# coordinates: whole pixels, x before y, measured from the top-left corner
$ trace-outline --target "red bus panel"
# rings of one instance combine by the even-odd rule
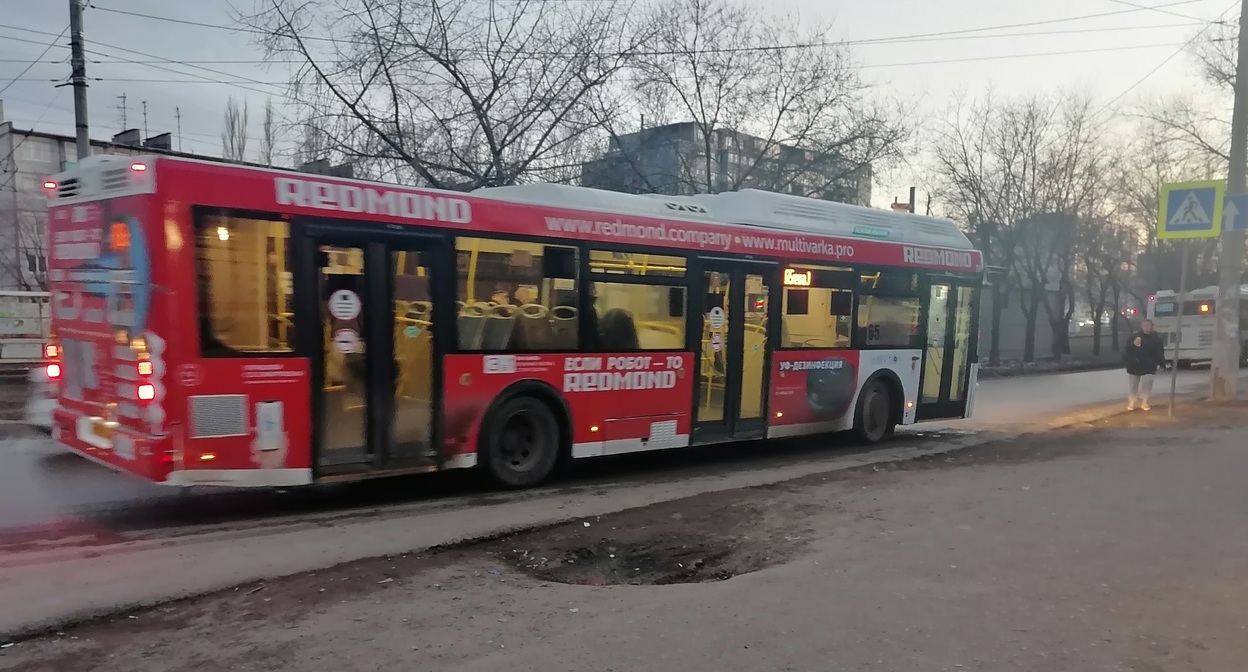
[[[561,395],[572,417],[572,456],[583,457],[666,448],[688,445],[691,431],[691,405],[696,376],[691,353],[657,353],[611,354],[454,355],[444,358],[444,409],[446,441],[455,455],[476,454],[478,429],[492,401],[506,389],[516,384],[536,383],[553,395]]]

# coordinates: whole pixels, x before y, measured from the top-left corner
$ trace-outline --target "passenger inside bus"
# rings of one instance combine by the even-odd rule
[[[608,351],[634,351],[640,349],[639,337],[633,316],[629,311],[615,307],[604,314],[599,325],[599,332],[601,336],[602,348]]]

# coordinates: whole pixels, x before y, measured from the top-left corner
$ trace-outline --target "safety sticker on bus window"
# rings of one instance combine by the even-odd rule
[[[359,341],[359,336],[357,332],[349,329],[341,329],[335,332],[333,340],[336,348],[340,353],[347,354],[353,354],[357,352]]]
[[[336,319],[342,321],[354,320],[361,313],[361,301],[359,296],[354,292],[346,289],[333,292],[328,301],[330,314]]]

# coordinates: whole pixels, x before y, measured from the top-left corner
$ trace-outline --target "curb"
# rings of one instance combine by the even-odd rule
[[[990,369],[981,369],[979,376],[981,380],[1005,379],[1047,375],[1058,375],[1112,370],[1120,367],[1119,363],[1106,363],[1102,364],[1087,364],[1049,369],[1033,368],[1012,368],[996,370]]]
[[[1127,414],[1121,404],[1099,404],[1046,421],[996,430],[985,430],[919,446],[886,447],[836,458],[833,464],[815,465],[803,473],[788,473],[781,468],[748,484],[733,484],[722,488],[710,487],[691,494],[678,494],[639,505],[608,506],[605,510],[596,511],[591,515],[607,515],[704,494],[743,488],[763,487],[823,474],[829,474],[867,466],[902,462],[1015,440],[1021,437],[1070,428]],[[318,570],[303,568],[289,573],[259,575],[206,588],[116,603],[106,607],[67,609],[60,615],[0,630],[0,642],[15,644],[69,628],[167,604],[224,592],[260,581],[270,581]],[[502,536],[536,530],[585,517],[585,513],[562,512],[522,524],[503,524],[438,543],[421,545],[380,555],[426,553],[473,544]],[[84,549],[94,554],[131,552],[170,546],[168,538],[120,543],[112,547],[98,546]],[[83,558],[83,548],[71,552],[61,549],[35,553],[25,558],[44,564]],[[357,557],[337,560],[317,569],[325,568],[378,556],[373,553]],[[1193,397],[1180,395],[1179,400],[1190,401]],[[229,532],[219,533],[230,537]]]

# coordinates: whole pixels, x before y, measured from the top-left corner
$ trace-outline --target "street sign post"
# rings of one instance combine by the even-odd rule
[[[1240,219],[1248,219],[1248,200],[1241,197],[1225,201],[1225,183],[1221,181],[1201,181],[1161,185],[1157,233],[1158,240],[1179,240],[1181,259],[1180,281],[1171,366],[1170,397],[1167,414],[1173,416],[1176,397],[1177,378],[1183,314],[1186,300],[1189,248],[1187,241],[1194,239],[1217,238],[1224,227],[1240,226]]]

